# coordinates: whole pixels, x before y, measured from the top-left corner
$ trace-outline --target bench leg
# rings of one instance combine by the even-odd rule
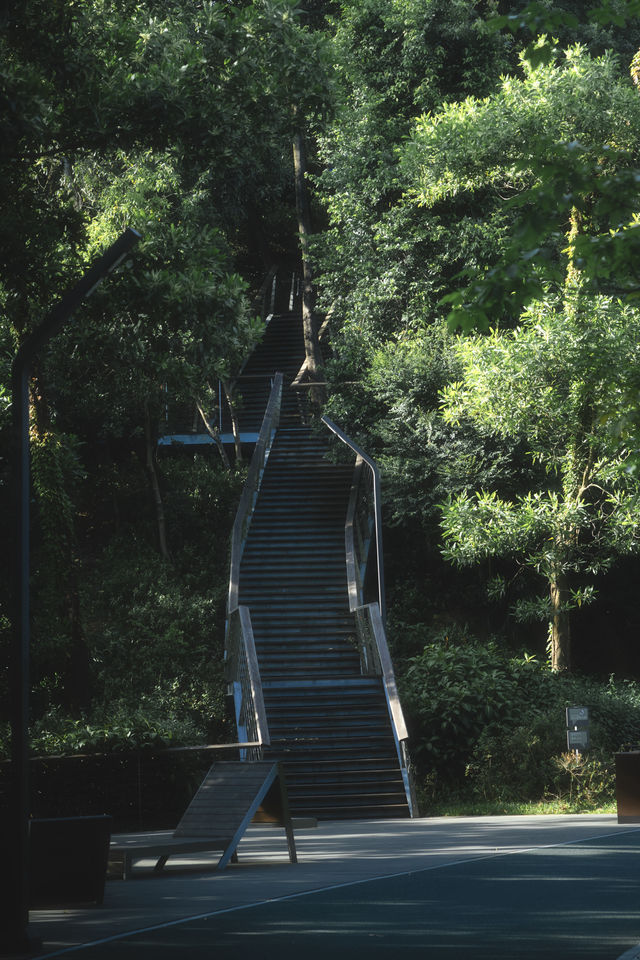
[[[112,856],[110,853],[108,861],[108,877],[115,879],[125,879],[125,868],[124,859],[119,856]]]
[[[287,841],[290,863],[297,863],[297,854],[295,845],[294,832],[290,820],[288,820],[285,825],[285,829]]]

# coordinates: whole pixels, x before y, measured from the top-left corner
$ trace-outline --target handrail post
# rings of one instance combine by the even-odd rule
[[[268,726],[254,637],[249,608],[245,606],[240,606],[237,611],[240,618],[241,632],[245,647],[247,662],[248,677],[256,726],[256,738],[262,745],[270,745],[270,739]]]

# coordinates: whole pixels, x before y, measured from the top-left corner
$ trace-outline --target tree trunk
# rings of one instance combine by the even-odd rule
[[[311,223],[309,199],[305,176],[306,170],[306,156],[303,135],[299,130],[294,136],[293,149],[296,204],[303,272],[302,316],[306,363],[311,382],[321,380],[323,364],[318,335],[318,327],[315,315],[315,298],[312,272],[309,254],[309,238],[311,234]],[[316,387],[311,390],[312,399],[317,403],[324,401],[324,391],[322,387]]]
[[[227,470],[231,471],[231,465],[221,440],[219,430],[216,428],[211,427],[203,408],[199,401],[195,400],[196,406],[206,430],[214,441]]]
[[[565,605],[569,593],[566,578],[563,574],[559,573],[553,576],[549,583],[551,608],[550,635],[550,654],[552,670],[557,672],[571,670],[571,645],[569,612]]]
[[[240,439],[240,427],[232,395],[232,390],[229,384],[225,381],[221,381],[230,414],[234,439],[234,444],[236,460],[236,465],[241,465],[243,461],[242,447]]]
[[[575,246],[576,240],[584,231],[582,214],[575,206],[571,208],[570,221],[570,226],[567,238],[567,248],[568,260],[565,287],[577,289],[579,287],[581,279],[581,272],[575,261]]]
[[[144,403],[145,429],[146,469],[153,494],[160,553],[164,560],[171,560],[167,545],[166,532],[166,523],[162,498],[156,465],[155,444],[151,429],[151,421],[148,400]]]

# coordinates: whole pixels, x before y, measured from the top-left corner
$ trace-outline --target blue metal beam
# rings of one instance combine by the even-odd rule
[[[212,444],[215,442],[209,434],[175,434],[163,436],[158,439],[158,446],[189,445],[199,445]],[[240,442],[256,444],[259,434],[255,432],[240,433]],[[233,434],[229,433],[222,433],[219,438],[223,444],[234,444],[234,439]]]

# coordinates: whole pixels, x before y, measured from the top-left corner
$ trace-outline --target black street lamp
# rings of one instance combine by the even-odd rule
[[[11,773],[8,817],[4,827],[7,833],[9,889],[0,902],[0,918],[3,913],[0,937],[0,953],[28,953],[33,947],[28,935],[29,891],[28,825],[30,810],[29,748],[28,742],[30,615],[29,506],[30,490],[29,425],[29,382],[32,363],[37,353],[62,327],[82,301],[90,296],[99,283],[123,260],[141,236],[135,230],[127,229],[93,264],[73,288],[68,291],[37,328],[28,335],[20,346],[12,365],[12,421],[14,504],[16,537],[14,604],[14,627],[9,679],[11,692]]]

